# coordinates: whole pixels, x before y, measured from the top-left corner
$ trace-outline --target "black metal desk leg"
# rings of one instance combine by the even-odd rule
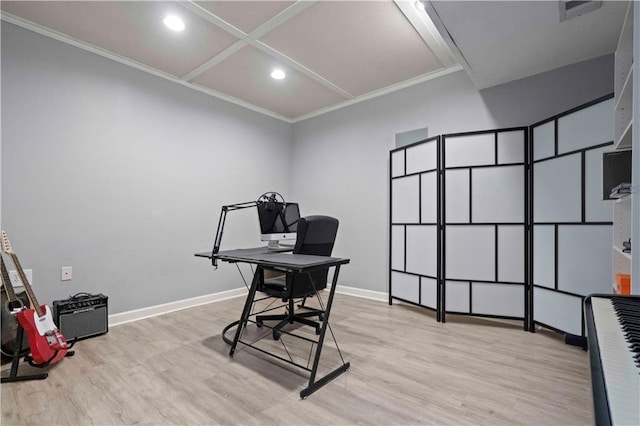
[[[332,283],[326,308],[325,307],[324,320],[321,329],[319,339],[316,347],[316,351],[312,368],[309,381],[309,386],[300,392],[300,397],[304,399],[323,386],[350,368],[350,362],[345,363],[316,382],[316,375],[321,355],[322,348],[329,320],[331,308],[340,269],[340,265],[336,265],[334,273]]]
[[[262,273],[263,268],[258,265],[255,272],[251,285],[240,320],[238,323],[235,335],[230,351],[229,355],[233,356],[239,339],[242,331],[246,324],[251,311],[252,304],[254,299],[260,277]]]

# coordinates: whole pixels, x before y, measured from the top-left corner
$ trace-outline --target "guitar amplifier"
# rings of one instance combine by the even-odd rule
[[[53,312],[54,320],[60,330],[67,340],[82,339],[106,333],[108,332],[108,297],[101,294],[93,295],[86,293],[80,293],[64,300],[58,300],[53,302]]]

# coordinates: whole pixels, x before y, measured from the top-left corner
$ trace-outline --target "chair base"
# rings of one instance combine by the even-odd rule
[[[307,318],[314,317],[319,317],[320,320],[323,320],[324,312],[319,310],[314,310],[309,312],[305,312],[290,314],[292,313],[285,314],[256,316],[256,324],[260,327],[262,326],[264,321],[280,321],[276,325],[272,327],[273,332],[272,334],[274,340],[278,340],[281,334],[280,331],[284,326],[288,324],[299,323],[310,326],[315,328],[316,335],[319,335],[321,326],[320,322],[313,321]]]

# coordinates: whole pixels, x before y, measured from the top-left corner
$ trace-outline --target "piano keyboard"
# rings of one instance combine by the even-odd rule
[[[590,355],[592,384],[594,396],[595,420],[596,424],[631,425],[640,425],[640,297],[602,296],[591,296],[585,300],[585,309]]]

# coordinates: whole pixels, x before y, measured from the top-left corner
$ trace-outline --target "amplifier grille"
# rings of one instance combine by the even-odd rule
[[[67,340],[86,338],[108,332],[108,318],[107,297],[102,295],[90,296],[79,298],[77,297],[59,301],[53,301],[55,322]]]

